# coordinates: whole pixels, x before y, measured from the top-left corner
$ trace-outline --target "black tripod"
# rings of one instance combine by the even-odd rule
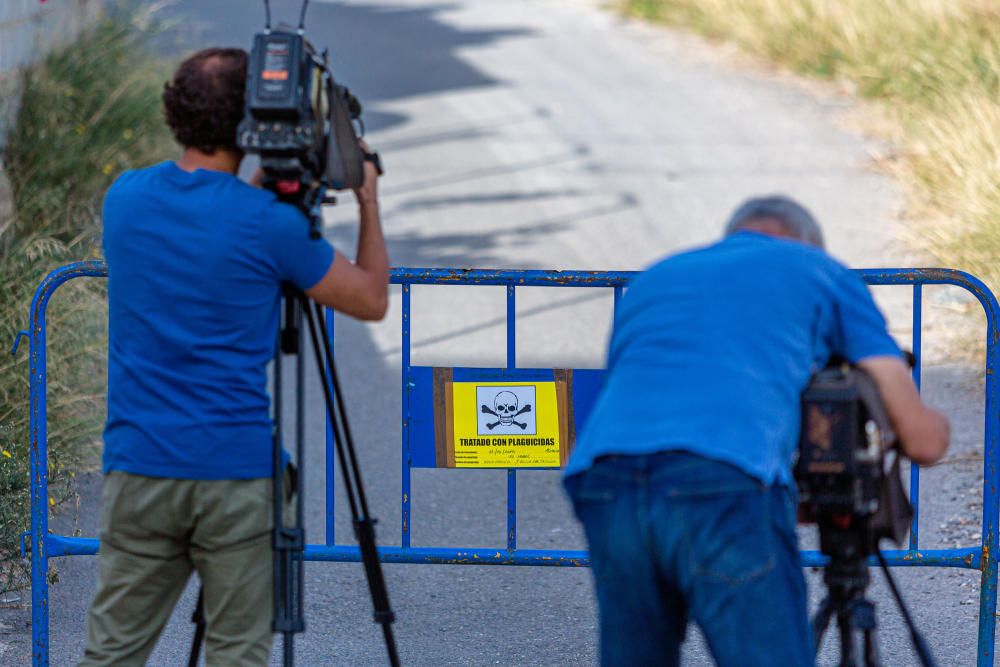
[[[914,648],[922,667],[935,667],[935,662],[924,638],[916,627],[882,555],[876,545],[868,545],[867,529],[844,529],[834,526],[834,522],[825,523],[820,521],[821,551],[830,556],[830,562],[824,569],[824,581],[829,593],[821,603],[812,621],[817,651],[821,644],[824,632],[835,615],[840,636],[841,657],[838,667],[878,667],[882,665],[879,655],[876,631],[877,625],[875,605],[864,596],[870,580],[867,558],[871,552],[876,555],[898,607],[910,632]]]
[[[281,470],[281,432],[280,419],[282,403],[281,352],[296,355],[296,457],[301,467],[304,454],[304,362],[301,346],[304,335],[301,322],[306,322],[320,379],[350,508],[355,536],[359,544],[374,607],[374,620],[382,626],[390,665],[398,667],[399,660],[391,623],[395,617],[391,608],[375,540],[375,519],[371,517],[337,372],[321,307],[296,290],[288,289],[285,294],[281,346],[274,368],[275,432],[274,459],[276,472]],[[281,474],[274,474],[274,553],[275,561],[274,630],[283,635],[284,664],[289,667],[294,663],[294,634],[304,630],[303,609],[303,553],[304,549],[303,498],[301,487],[296,495],[296,518],[294,527],[285,526],[282,514],[283,482]]]
[[[374,526],[376,522],[369,510],[326,326],[320,306],[297,290],[287,288],[283,297],[283,317],[273,371],[274,427],[273,450],[273,488],[274,614],[273,629],[283,637],[283,664],[287,667],[294,665],[294,635],[304,631],[304,582],[303,559],[305,543],[303,494],[292,473],[289,481],[295,494],[295,523],[286,526],[284,514],[285,469],[282,445],[283,386],[282,375],[282,358],[285,354],[294,355],[296,367],[295,382],[295,444],[297,465],[301,468],[304,462],[304,356],[301,349],[305,333],[301,325],[304,319],[310,337],[343,477],[355,535],[358,541],[374,608],[374,621],[382,626],[390,666],[396,667],[400,664],[392,627],[395,616],[391,608],[376,546]],[[205,629],[202,592],[192,619],[196,627],[189,667],[196,667]]]

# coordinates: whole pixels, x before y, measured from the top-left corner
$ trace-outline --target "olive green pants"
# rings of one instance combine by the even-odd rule
[[[204,656],[206,666],[267,665],[271,653],[273,577],[271,544],[272,508],[272,480],[188,480],[153,478],[112,471],[105,478],[102,493],[98,587],[88,615],[86,651],[80,667],[114,665],[118,667],[144,666],[193,570],[197,572],[204,590],[204,608],[207,625]],[[290,474],[285,474],[285,490],[291,488]]]

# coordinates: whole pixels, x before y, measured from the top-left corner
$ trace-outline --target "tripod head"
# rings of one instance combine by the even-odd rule
[[[829,593],[823,605],[828,607],[828,613],[837,615],[838,620],[860,607],[871,609],[870,618],[862,619],[857,625],[863,628],[869,625],[871,630],[875,628],[874,606],[864,598],[871,579],[868,564],[868,557],[877,549],[866,526],[848,525],[852,515],[846,515],[847,521],[830,516],[822,517],[819,523],[820,532],[821,552],[829,556],[830,561],[824,568],[824,582]],[[822,634],[823,628],[817,628],[817,647]],[[817,613],[817,622],[822,618]],[[843,633],[843,624],[839,624]]]
[[[813,619],[813,628],[817,649],[821,644],[823,635],[828,624],[835,616],[840,634],[841,659],[839,667],[876,667],[880,665],[876,635],[877,621],[874,604],[865,596],[870,582],[869,560],[873,555],[882,569],[893,596],[909,630],[915,651],[923,667],[934,667],[936,663],[924,638],[915,625],[878,546],[880,540],[878,527],[870,524],[879,520],[873,516],[860,516],[850,513],[823,513],[816,517],[819,530],[821,552],[829,557],[829,562],[824,568],[824,583],[827,588],[827,596],[822,602]],[[862,655],[860,663],[857,658],[858,654]]]

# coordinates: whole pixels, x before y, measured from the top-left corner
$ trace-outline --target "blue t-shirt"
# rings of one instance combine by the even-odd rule
[[[104,251],[109,268],[109,336],[108,415],[104,435],[104,470],[168,478],[199,479],[247,479],[272,475],[270,406],[266,369],[275,352],[281,284],[287,281],[304,290],[319,282],[333,262],[333,248],[324,240],[310,240],[307,220],[297,209],[277,201],[273,193],[250,186],[228,173],[203,170],[188,173],[171,162],[123,174],[110,188],[103,203]]]
[[[853,362],[873,356],[901,354],[862,279],[817,248],[752,232],[739,232],[713,245],[667,258],[637,277],[628,289],[616,313],[606,380],[566,467],[567,476],[587,470],[599,456],[614,454],[633,455],[679,450],[732,464],[766,483],[791,483],[790,465],[799,434],[801,393],[811,376],[835,353]]]

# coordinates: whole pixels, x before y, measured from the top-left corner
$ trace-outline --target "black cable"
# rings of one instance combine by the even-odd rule
[[[269,0],[264,0],[265,14],[265,32],[270,32],[271,28],[271,16]]]
[[[200,655],[201,646],[204,640],[206,629],[206,623],[204,613],[204,589],[202,586],[199,590],[198,598],[191,620],[195,625],[195,632],[188,664],[188,667],[197,667]]]
[[[936,663],[925,639],[916,626],[912,618],[893,577],[890,572],[884,557],[879,549],[875,549],[875,553],[890,589],[899,609],[910,632],[914,648],[923,667],[936,667]]]

